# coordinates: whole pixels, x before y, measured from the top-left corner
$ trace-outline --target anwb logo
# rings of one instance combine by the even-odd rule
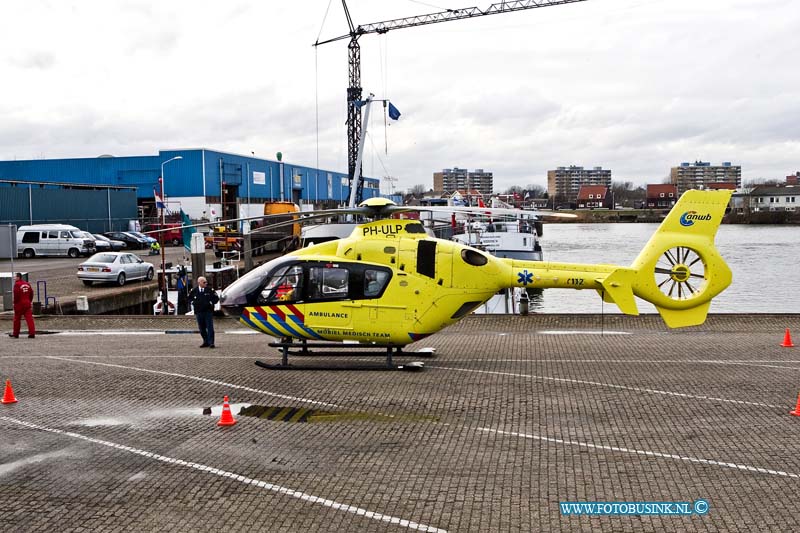
[[[700,215],[695,211],[689,211],[682,214],[680,218],[680,225],[687,227],[694,225],[694,221],[704,221],[711,220],[712,216],[708,213],[704,215]]]

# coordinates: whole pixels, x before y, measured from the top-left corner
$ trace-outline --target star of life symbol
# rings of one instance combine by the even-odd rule
[[[533,273],[528,272],[526,268],[524,271],[518,273],[518,283],[520,283],[524,285],[532,284],[532,277]]]

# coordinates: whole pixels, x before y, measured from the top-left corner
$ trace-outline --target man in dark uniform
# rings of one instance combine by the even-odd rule
[[[13,306],[14,310],[13,327],[13,333],[8,335],[13,338],[18,338],[20,333],[21,319],[24,315],[28,329],[28,338],[35,338],[35,326],[32,314],[32,308],[33,290],[30,284],[22,278],[22,274],[18,272],[15,275],[16,280],[13,290]]]
[[[200,347],[215,348],[213,317],[214,305],[220,300],[215,291],[207,286],[207,281],[205,277],[199,277],[197,280],[197,286],[190,291],[188,298],[188,302],[193,305],[194,312],[203,341]]]
[[[178,269],[178,277],[176,285],[178,296],[178,306],[177,313],[181,315],[186,314],[188,310],[188,291],[189,293],[187,270],[185,266],[181,265]]]

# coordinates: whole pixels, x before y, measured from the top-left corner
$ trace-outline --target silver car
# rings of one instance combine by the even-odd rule
[[[109,242],[98,240],[95,236],[88,232],[82,232],[82,235],[87,239],[91,239],[94,243],[94,250],[93,250],[85,255],[89,256],[98,253],[107,251],[111,251],[111,247]]]
[[[126,242],[111,239],[103,235],[99,234],[93,234],[93,237],[95,240],[96,247],[98,251],[106,251],[109,247],[111,251],[119,251],[127,248]],[[104,249],[101,249],[102,244],[100,244],[101,241],[108,244],[108,248]]]
[[[94,255],[79,265],[77,275],[85,285],[90,286],[94,282],[113,282],[122,287],[129,280],[141,279],[152,280],[154,276],[154,266],[150,263],[146,262],[135,254],[123,252],[102,252]]]

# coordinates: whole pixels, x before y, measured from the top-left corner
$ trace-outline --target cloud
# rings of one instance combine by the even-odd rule
[[[800,169],[799,108],[796,103],[799,11],[791,0],[675,0],[668,2],[610,0],[587,2],[362,36],[359,40],[362,61],[361,80],[365,92],[392,99],[404,116],[384,128],[382,112],[374,112],[364,168],[373,175],[394,174],[400,188],[432,183],[433,172],[454,166],[492,170],[498,189],[531,183],[544,184],[547,169],[570,164],[610,168],[618,180],[660,181],[674,164],[696,160],[742,164],[744,178],[780,177]],[[320,0],[291,4],[175,0],[167,3],[133,0],[116,3],[88,0],[79,3],[43,2],[11,3],[0,22],[0,74],[6,82],[0,105],[0,159],[15,158],[153,154],[171,147],[201,147],[273,157],[279,149],[291,163],[347,171],[345,94],[348,82],[347,40],[313,48],[314,40],[347,33],[341,6]],[[354,0],[347,2],[356,25],[437,10],[412,2],[383,3]],[[442,0],[442,8],[462,7],[459,0]]]
[[[43,51],[31,51],[10,58],[10,62],[14,65],[22,69],[31,69],[46,70],[54,66],[56,59],[53,53]]]

